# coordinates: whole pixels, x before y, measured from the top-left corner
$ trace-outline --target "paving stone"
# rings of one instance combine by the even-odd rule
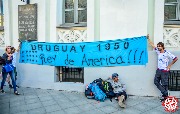
[[[13,112],[9,114],[28,114],[28,111],[21,111],[23,112],[13,113]]]
[[[26,105],[25,101],[23,100],[17,100],[19,101],[11,102],[10,104],[10,108],[12,107],[23,106],[21,105]]]
[[[29,94],[31,95],[26,95],[25,98],[25,100],[30,99],[38,98],[38,96],[37,95]]]
[[[12,102],[12,103],[17,101],[21,101],[24,100],[24,96],[20,95],[16,96],[12,98],[10,98],[10,102]]]
[[[34,98],[30,99],[25,99],[26,104],[28,105],[29,104],[36,103],[40,102],[39,98]]]
[[[30,104],[27,105],[27,110],[30,110],[42,107],[44,106],[39,102],[38,103],[34,103]]]
[[[105,113],[97,109],[92,110],[83,112],[83,114],[105,114]],[[122,113],[121,112],[121,114],[122,114]]]
[[[53,98],[49,96],[45,97],[39,97],[39,98],[41,102],[51,100],[53,100]]]
[[[18,106],[10,108],[10,113],[17,113],[24,112],[28,110],[27,105],[20,105],[22,106]]]
[[[180,114],[180,109],[177,110],[173,113],[171,114]],[[178,104],[178,106],[179,106],[179,105]]]
[[[161,111],[154,109],[152,110],[151,110],[147,112],[141,113],[144,114],[169,114],[171,113]]]
[[[70,107],[75,107],[76,105],[74,103],[70,102],[58,102],[59,106],[63,109],[72,108]]]
[[[69,108],[64,110],[66,114],[74,114],[83,113],[83,112],[80,108],[76,107],[71,107],[73,108]]]
[[[91,103],[91,104],[98,108],[100,108],[108,105],[108,102],[101,102],[97,101],[93,103]]]
[[[140,111],[143,112],[145,112],[152,109],[153,108],[145,104],[141,103],[142,104],[139,104],[132,107],[135,108]]]
[[[154,100],[149,100],[145,102],[142,103],[146,105],[147,105],[152,108],[155,108],[162,105],[162,104],[159,100],[153,101]]]
[[[48,113],[49,114],[65,114],[67,113],[63,110],[59,110],[57,111],[56,111]]]
[[[110,105],[103,107],[102,107],[98,110],[100,110],[105,113],[111,113],[117,111],[118,111],[118,109],[112,106],[108,106]]]
[[[28,114],[45,114],[46,113],[45,108],[37,108],[35,109],[30,110],[29,109]]]
[[[7,108],[1,108],[0,106],[0,114],[9,114],[10,112],[10,108],[9,107]]]
[[[124,114],[140,114],[142,112],[132,107],[129,108],[123,109],[122,112]]]
[[[95,109],[93,105],[89,103],[89,104],[82,105],[78,106],[81,110],[85,111],[94,110]]]
[[[85,105],[89,103],[90,102],[85,101],[87,100],[80,99],[79,100],[71,101],[77,106],[85,104],[83,105]]]
[[[11,102],[10,101],[10,99],[9,99],[3,98],[5,99],[1,99],[0,102],[2,104]]]
[[[54,105],[58,105],[55,100],[47,100],[49,101],[40,102],[42,103],[44,107]]]
[[[57,111],[61,110],[62,109],[58,106],[60,105],[53,105],[45,107],[45,109],[47,113]]]

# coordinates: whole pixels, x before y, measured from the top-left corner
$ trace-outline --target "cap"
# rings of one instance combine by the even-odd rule
[[[117,73],[113,73],[112,75],[112,79],[119,76]]]

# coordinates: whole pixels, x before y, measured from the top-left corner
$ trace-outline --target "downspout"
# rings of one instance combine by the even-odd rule
[[[154,42],[154,27],[155,13],[155,0],[148,0],[148,21],[147,28],[147,32],[150,36],[151,41]],[[152,50],[152,48],[149,44],[148,49],[148,50]]]
[[[95,41],[99,41],[100,39],[100,0],[95,0],[94,4],[95,6],[94,14],[95,16],[94,21],[95,25],[94,32],[94,39]]]

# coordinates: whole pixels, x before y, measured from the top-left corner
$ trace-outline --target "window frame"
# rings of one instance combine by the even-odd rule
[[[78,0],[74,0],[74,9],[65,9],[65,0],[63,0],[63,4],[62,9],[63,7],[62,13],[63,17],[62,15],[62,23],[64,23],[59,26],[62,27],[87,27],[87,22],[79,22],[78,19],[78,11],[81,10],[86,10],[87,12],[87,8],[78,8]],[[65,20],[65,11],[71,11],[69,10],[74,10],[74,22],[72,23],[66,23]]]
[[[177,0],[177,2],[167,2],[169,3],[164,2],[164,9],[166,5],[167,6],[176,6],[176,19],[170,19],[166,20],[164,19],[164,25],[180,25],[180,0]],[[165,19],[165,9],[164,11],[164,17]]]
[[[69,82],[80,83],[84,83],[84,67],[75,67],[61,66],[56,67],[58,68],[58,74],[60,83],[61,82]]]

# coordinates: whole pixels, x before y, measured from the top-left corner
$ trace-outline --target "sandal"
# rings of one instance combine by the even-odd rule
[[[19,95],[21,94],[17,92],[19,91],[15,91],[14,93],[15,95]]]

